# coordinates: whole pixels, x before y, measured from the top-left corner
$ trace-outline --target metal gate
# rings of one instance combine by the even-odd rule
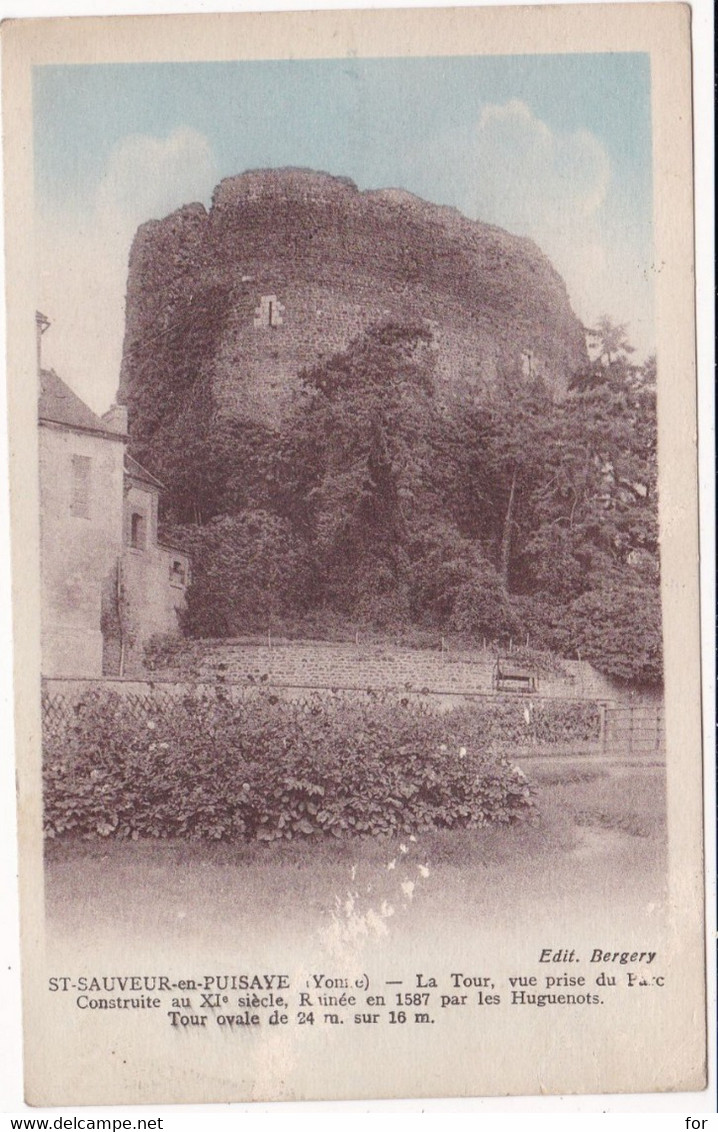
[[[605,708],[602,732],[602,752],[606,755],[665,758],[665,728],[663,711],[661,707],[645,705],[619,705]]]

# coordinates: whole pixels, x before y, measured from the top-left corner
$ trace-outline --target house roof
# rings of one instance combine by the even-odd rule
[[[101,435],[111,439],[125,441],[126,437],[108,427],[106,423],[89,408],[53,370],[42,370],[40,374],[38,416],[40,421],[61,425],[73,429]],[[132,478],[156,490],[164,490],[164,484],[125,451],[124,460],[125,473]]]
[[[129,454],[125,452],[125,471],[130,477],[158,490],[165,490],[165,485]]]
[[[158,546],[162,547],[163,549],[170,550],[174,553],[182,554],[185,558],[189,559],[190,557],[189,552],[176,541],[164,537],[161,539],[158,538]]]
[[[40,370],[38,416],[40,421],[59,424],[72,429],[89,432],[117,440],[124,439],[121,435],[108,428],[105,422],[88,407],[53,370]]]

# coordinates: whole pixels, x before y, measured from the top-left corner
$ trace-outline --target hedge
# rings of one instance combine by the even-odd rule
[[[596,742],[600,733],[600,708],[592,702],[553,700],[533,700],[527,697],[509,699],[495,698],[483,700],[475,709],[482,723],[488,740],[498,746],[529,746],[535,744],[560,744]]]
[[[414,834],[436,828],[468,827],[517,821],[530,814],[535,800],[524,774],[492,748],[485,719],[469,708],[436,715],[416,704],[397,705],[369,699],[358,703],[333,697],[296,703],[265,693],[237,705],[220,696],[196,695],[161,705],[139,719],[131,702],[113,693],[99,693],[62,727],[47,735],[44,744],[44,805],[46,834],[51,837],[116,838],[278,839]]]

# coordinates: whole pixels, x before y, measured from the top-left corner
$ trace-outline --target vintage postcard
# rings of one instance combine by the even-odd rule
[[[690,9],[676,4],[643,4],[11,21],[3,27],[8,356],[26,1098],[33,1106],[701,1091],[706,1081],[694,310]]]

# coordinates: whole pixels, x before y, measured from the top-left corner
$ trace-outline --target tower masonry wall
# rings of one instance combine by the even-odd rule
[[[584,333],[570,306],[563,280],[533,242],[466,218],[455,210],[430,204],[398,189],[361,192],[348,180],[302,170],[263,170],[228,179],[217,187],[209,213],[197,204],[139,229],[131,255],[121,396],[152,380],[152,371],[171,385],[171,374],[162,374],[162,341],[156,333],[181,307],[191,328],[193,301],[199,318],[205,296],[220,297],[223,312],[201,361],[219,404],[231,413],[248,413],[259,418],[279,415],[302,370],[343,349],[370,326],[386,322],[420,325],[433,331],[438,380],[444,393],[479,397],[494,385],[500,372],[526,374],[526,356],[531,356],[531,375],[542,376],[558,397],[564,393],[573,372],[586,361]],[[143,344],[154,336],[152,365],[143,364]]]

